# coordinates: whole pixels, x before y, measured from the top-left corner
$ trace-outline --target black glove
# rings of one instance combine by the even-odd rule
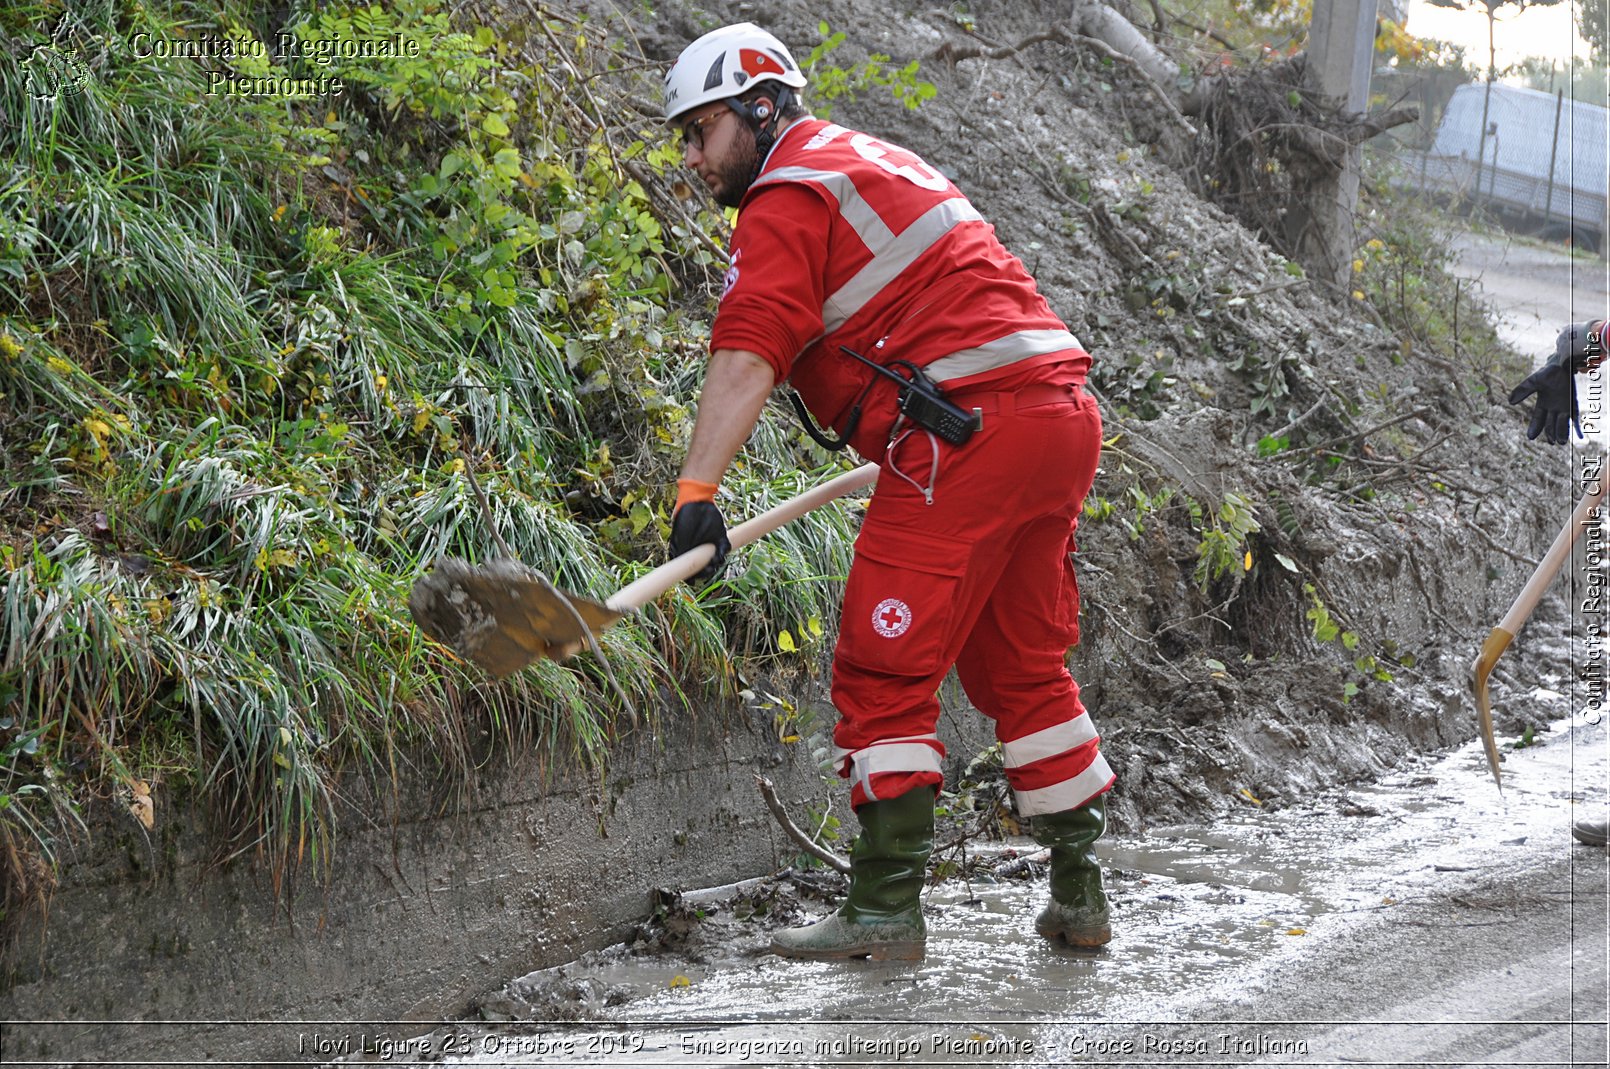
[[[700,545],[715,544],[716,551],[709,564],[692,578],[701,584],[707,584],[719,574],[731,547],[724,521],[718,508],[710,501],[692,501],[682,505],[673,516],[668,556],[673,559]]]
[[[1532,374],[1513,390],[1509,397],[1510,404],[1516,404],[1535,393],[1537,398],[1527,435],[1528,440],[1535,440],[1541,432],[1548,443],[1556,445],[1568,444],[1570,427],[1576,426],[1578,438],[1582,437],[1579,422],[1574,377],[1567,365],[1551,359],[1549,363]]]

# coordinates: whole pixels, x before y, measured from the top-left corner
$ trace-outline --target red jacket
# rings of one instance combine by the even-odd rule
[[[791,125],[777,144],[741,205],[724,292],[712,330],[711,349],[748,349],[772,363],[778,382],[789,379],[819,421],[842,432],[850,407],[876,377],[862,403],[863,419],[851,442],[862,455],[879,456],[895,417],[895,386],[840,352],[842,344],[882,364],[903,359],[924,367],[953,394],[977,385],[1001,390],[1036,381],[1083,382],[1090,359],[1040,295],[1032,278],[955,186],[913,153],[819,119]]]

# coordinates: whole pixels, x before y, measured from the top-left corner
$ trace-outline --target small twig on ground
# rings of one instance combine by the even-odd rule
[[[1328,397],[1322,395],[1319,400],[1305,412],[1280,429],[1272,433],[1271,437],[1278,439],[1288,436],[1302,426],[1325,407],[1328,401]]]
[[[1238,46],[1211,29],[1197,24],[1175,15],[1169,14],[1172,21],[1198,34],[1209,38],[1222,46],[1228,51],[1233,53],[1238,51]]]
[[[1059,29],[1052,29],[1030,35],[1016,44],[996,47],[982,44],[959,46],[951,42],[945,42],[930,52],[926,59],[930,61],[943,61],[953,66],[960,60],[973,58],[998,59],[1011,58],[1033,45],[1050,41],[1066,41],[1066,32]]]
[[[1500,544],[1479,524],[1473,522],[1468,524],[1466,529],[1473,531],[1488,547],[1502,554],[1535,571],[1540,565],[1540,561],[1532,559],[1516,552]]]
[[[1431,413],[1433,409],[1428,405],[1397,416],[1362,430],[1349,433],[1314,445],[1308,448],[1316,452],[1330,447],[1360,440],[1380,431],[1409,420],[1422,417]]]
[[[1311,284],[1312,280],[1307,277],[1270,284],[1256,289],[1225,295],[1222,299],[1227,302],[1235,299],[1246,300],[1255,297],[1299,286]]]
[[[1021,873],[1032,872],[1033,866],[1048,862],[1050,857],[1050,848],[1044,848],[998,864],[992,868],[991,875],[997,878],[1010,878],[1015,877]]]
[[[754,779],[768,810],[789,837],[807,853],[833,868],[840,873],[849,874],[851,870],[850,862],[840,855],[818,844],[791,820],[776,793],[774,784],[766,777],[757,773]]]

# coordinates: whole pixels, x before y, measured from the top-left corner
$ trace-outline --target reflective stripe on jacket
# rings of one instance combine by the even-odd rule
[[[952,387],[1004,380],[1017,370],[1065,359],[1089,363],[1078,342],[1046,304],[1023,265],[1000,244],[991,228],[953,184],[913,153],[841,126],[810,119],[787,129],[745,199],[732,243],[733,266],[712,333],[712,348],[745,348],[771,361],[780,379],[788,378],[820,421],[842,430],[850,408],[874,374],[840,353],[841,344],[883,364],[906,359]],[[881,381],[868,393],[856,448],[865,455],[877,455],[895,418],[893,386]],[[773,195],[780,186],[809,189],[816,201]],[[799,218],[805,209],[814,209],[808,225]]]

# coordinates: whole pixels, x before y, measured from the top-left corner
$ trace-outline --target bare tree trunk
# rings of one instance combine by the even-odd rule
[[[1485,143],[1488,135],[1489,111],[1492,84],[1494,79],[1496,64],[1495,31],[1495,8],[1488,6],[1487,11],[1489,26],[1489,64],[1484,92],[1483,110],[1478,141],[1478,154],[1476,174],[1476,193],[1480,193],[1482,170],[1485,166]],[[1496,169],[1496,157],[1493,163]]]
[[[1350,279],[1361,161],[1358,141],[1349,141],[1293,206],[1287,217],[1287,238],[1308,274],[1344,291]],[[1315,0],[1310,24],[1306,83],[1332,108],[1350,120],[1361,115],[1367,108],[1376,0]]]
[[[1160,87],[1178,99],[1182,96],[1178,87],[1180,66],[1155,46],[1129,21],[1110,7],[1095,0],[1075,0],[1072,21],[1078,32],[1101,41],[1118,53],[1129,57],[1141,71]]]

